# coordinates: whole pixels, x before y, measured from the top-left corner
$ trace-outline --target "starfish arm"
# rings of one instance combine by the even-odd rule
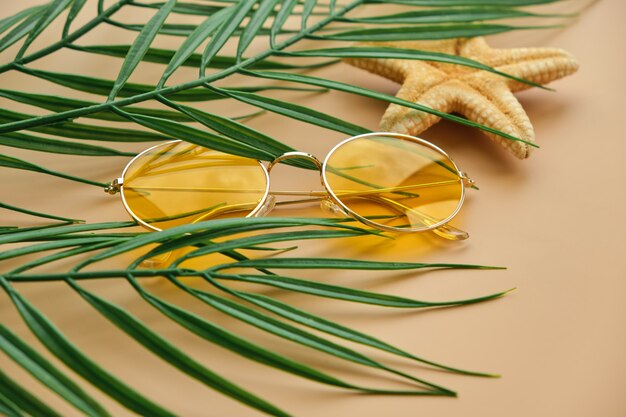
[[[460,44],[459,55],[479,61],[498,70],[535,83],[545,84],[573,73],[578,69],[578,64],[571,54],[561,49],[555,48],[524,48],[502,49],[491,48],[482,37],[478,37],[466,40]],[[508,86],[514,92],[530,88],[530,85],[507,79]]]
[[[493,78],[486,83],[484,79],[477,83],[459,83],[453,87],[457,93],[457,98],[451,111],[461,114],[469,120],[514,136],[528,142],[533,142],[535,136],[533,127],[522,106],[509,89],[507,83],[500,79]],[[492,133],[484,132],[490,138],[503,146],[517,157],[521,159],[529,158],[532,147],[525,143],[508,139]]]
[[[579,66],[573,57],[568,53],[559,49],[552,49],[550,54],[544,49],[541,56],[532,61],[525,61],[498,67],[498,70],[539,84],[546,84],[576,72]],[[530,85],[512,80],[507,78],[507,83],[511,91],[515,92],[528,89]]]
[[[387,59],[359,58],[350,58],[345,60],[343,61],[355,67],[363,69],[371,73],[382,76],[397,83],[402,83],[412,71],[414,64],[413,62],[407,60]]]
[[[397,97],[414,103],[418,103],[436,110],[447,113],[451,110],[455,91],[441,88],[444,84],[439,85],[433,81],[428,88],[424,88],[424,79],[419,76],[412,75],[405,82],[396,95]],[[380,125],[381,130],[386,131],[391,131],[416,136],[440,120],[440,117],[424,112],[395,104],[390,104],[382,118]]]

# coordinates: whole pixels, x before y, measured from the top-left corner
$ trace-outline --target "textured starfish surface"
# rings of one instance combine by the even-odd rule
[[[402,84],[397,97],[447,113],[458,113],[470,120],[506,133],[529,142],[534,142],[535,134],[531,123],[523,108],[513,94],[532,86],[490,72],[459,65],[416,60],[353,58],[346,62]],[[545,84],[573,73],[577,70],[578,64],[570,54],[560,49],[552,48],[531,48],[501,49],[491,48],[482,37],[434,41],[411,41],[370,43],[366,46],[379,46],[440,52],[473,59],[500,71],[539,84]],[[417,135],[439,121],[440,117],[391,103],[379,124],[382,130]],[[528,158],[532,148],[527,144],[485,132],[492,139],[502,145],[520,159]]]

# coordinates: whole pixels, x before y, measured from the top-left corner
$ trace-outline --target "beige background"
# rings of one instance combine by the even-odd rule
[[[320,242],[304,245],[300,254],[408,261],[477,263],[508,266],[507,271],[447,271],[411,273],[308,272],[299,276],[427,300],[444,300],[481,295],[513,287],[519,288],[506,298],[479,305],[434,311],[395,311],[278,293],[279,298],[371,334],[424,357],[465,368],[502,373],[502,379],[470,378],[423,370],[413,364],[372,351],[371,356],[459,391],[459,399],[357,395],[315,384],[245,360],[206,343],[178,327],[141,301],[125,283],[109,281],[85,284],[89,288],[128,309],[196,359],[298,416],[459,416],[616,417],[626,415],[626,324],[625,223],[626,201],[622,163],[626,155],[624,124],[626,2],[603,0],[586,9],[579,20],[564,29],[541,32],[519,32],[492,39],[491,44],[503,46],[549,45],[565,48],[577,57],[582,67],[576,75],[554,83],[557,93],[533,90],[518,95],[535,127],[540,148],[526,161],[516,160],[476,131],[444,122],[422,135],[448,151],[459,165],[478,181],[481,191],[471,192],[457,224],[471,233],[470,241],[449,244],[431,236],[403,236],[394,241],[371,240]],[[164,406],[184,416],[255,416],[260,414],[215,393],[159,361],[105,321],[62,284],[26,284],[17,288],[42,310],[76,343],[107,369]],[[3,169],[0,201],[95,221],[127,219],[119,201],[93,188],[29,173]],[[388,377],[291,345],[223,317],[163,284],[151,281],[149,289],[262,344],[352,381],[378,386],[399,387]],[[281,118],[263,115],[250,124],[302,150],[322,156],[343,136]],[[374,129],[385,104],[345,94],[290,94],[298,103],[322,109]],[[123,158],[100,159],[74,158],[1,149],[5,152],[60,170],[82,174],[104,181],[117,176],[124,164]],[[47,69],[113,77],[121,61],[65,52],[36,64]],[[342,64],[317,72],[318,76],[355,81],[392,94],[398,86]],[[1,367],[69,417],[74,412],[1,355]],[[0,77],[0,87],[63,94],[57,87],[12,74]],[[4,293],[0,297],[0,320],[29,341],[33,340]],[[306,187],[316,182],[316,176],[281,167],[278,182]],[[112,29],[93,33],[83,44],[123,43],[127,33]],[[161,67],[149,64],[132,80],[153,81]],[[35,1],[3,2],[0,14],[7,15]],[[129,413],[88,387],[118,417]],[[1,223],[33,221],[3,210]],[[234,106],[221,108],[231,116],[248,111]],[[565,2],[559,10],[568,10],[581,4]],[[195,76],[191,70],[182,72],[179,79]],[[319,215],[316,208],[298,214]],[[3,62],[11,57],[12,49],[3,54]]]

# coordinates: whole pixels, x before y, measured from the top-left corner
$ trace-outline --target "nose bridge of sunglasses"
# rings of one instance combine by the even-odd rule
[[[322,163],[315,156],[305,152],[295,151],[293,152],[288,152],[281,155],[276,158],[268,164],[267,169],[268,173],[270,173],[273,167],[280,162],[292,159],[298,159],[307,161],[312,163],[320,172],[322,168]]]
[[[273,168],[280,162],[287,161],[287,164],[295,167],[307,169],[313,169],[319,171],[320,184],[324,187],[323,190],[310,191],[293,189],[298,187],[288,186],[286,191],[281,187],[277,190],[271,187],[265,199],[262,204],[252,215],[255,217],[262,217],[268,214],[277,206],[289,206],[316,201],[320,201],[323,205],[325,200],[328,200],[328,194],[325,189],[323,180],[321,173],[322,163],[314,156],[304,152],[295,151],[284,153],[276,158],[267,165],[266,170],[269,175]],[[278,201],[277,197],[282,197],[285,196],[298,196],[307,198],[290,199]],[[335,211],[341,209],[337,206]],[[293,180],[293,176],[289,177]]]
[[[266,168],[269,176],[272,171],[279,163],[284,161],[292,167],[303,168],[308,170],[317,170],[319,173],[319,181],[325,190],[323,178],[321,173],[322,167],[322,163],[314,156],[304,152],[295,151],[285,153],[279,156],[269,163]],[[270,188],[270,193],[276,196],[283,195],[316,197],[317,198],[325,196],[327,194],[324,190],[316,191],[305,191],[301,190],[285,191],[274,190]],[[282,180],[291,179],[288,182],[292,183],[295,177],[292,174],[287,177],[282,177],[278,178],[279,182]],[[295,188],[294,184],[289,185],[289,189],[298,188],[302,185],[300,180],[297,186]],[[297,177],[301,180],[306,179],[303,177]]]

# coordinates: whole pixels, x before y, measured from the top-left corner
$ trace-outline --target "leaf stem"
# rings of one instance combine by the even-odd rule
[[[162,276],[166,274],[190,276],[201,276],[201,272],[188,273],[192,271],[175,268],[176,269],[161,269],[157,270],[139,269],[114,270],[104,271],[78,272],[70,272],[55,274],[22,274],[18,275],[8,274],[2,276],[11,282],[28,282],[51,281],[64,281],[68,279],[74,279],[78,280],[89,279],[116,278],[125,278],[130,272],[136,277],[141,278]]]

